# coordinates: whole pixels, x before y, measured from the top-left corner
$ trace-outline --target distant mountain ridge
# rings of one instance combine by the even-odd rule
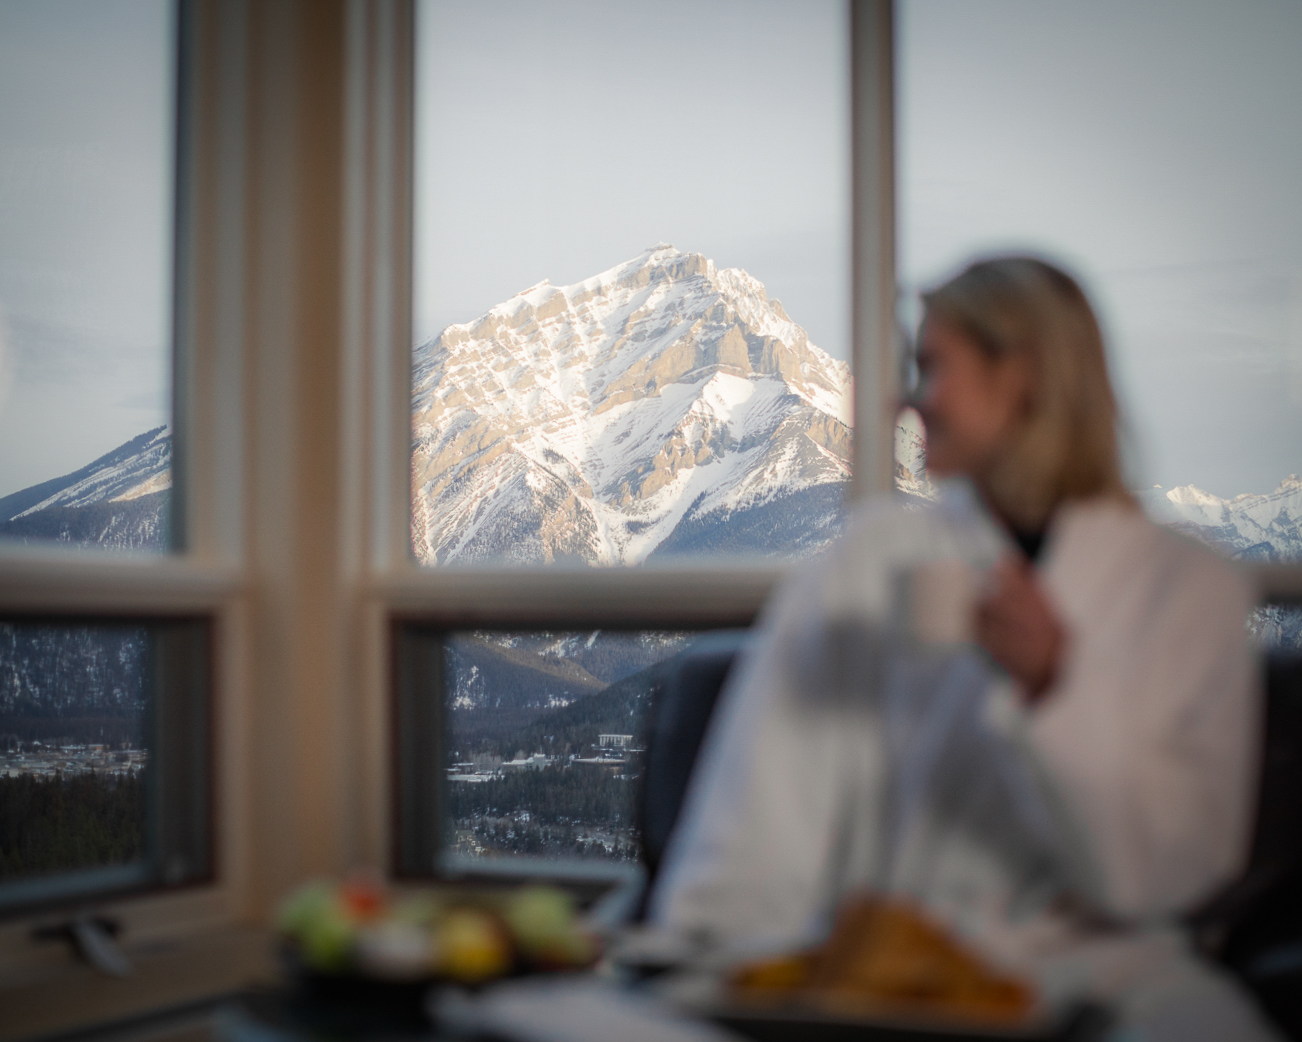
[[[1302,563],[1302,480],[1295,474],[1285,478],[1273,492],[1262,494],[1241,494],[1228,500],[1186,484],[1166,491],[1155,488],[1140,494],[1141,501],[1152,518],[1203,542],[1234,559],[1262,563]],[[1262,645],[1302,650],[1302,608],[1273,605],[1256,608],[1248,625]]]
[[[850,478],[850,376],[848,366],[817,348],[756,279],[740,269],[718,269],[711,260],[660,243],[625,263],[571,286],[534,285],[468,323],[454,325],[415,349],[413,403],[413,541],[418,557],[426,563],[475,562],[637,564],[660,552],[743,552],[789,556],[794,546],[810,552],[830,540],[838,528],[839,491]]]
[[[578,702],[584,702],[618,682],[681,650],[691,641],[691,634],[672,632],[629,633],[596,631],[583,634],[469,632],[458,634],[445,648],[445,676],[447,680],[447,722],[454,747],[478,748],[485,741],[493,741]]]
[[[154,551],[167,550],[169,536],[172,441],[168,426],[160,426],[133,438],[76,471],[0,498],[0,538],[41,544],[53,541],[75,545]]]
[[[1241,494],[1228,500],[1188,485],[1165,491],[1154,489],[1140,495],[1144,507],[1155,520],[1185,532],[1217,548],[1227,555],[1241,560],[1280,563],[1302,561],[1302,479],[1295,474],[1284,479],[1274,491],[1266,494]]]

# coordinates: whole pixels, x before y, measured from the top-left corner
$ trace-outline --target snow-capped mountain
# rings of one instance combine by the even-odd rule
[[[848,367],[821,351],[749,274],[661,244],[623,264],[571,286],[534,285],[466,324],[453,325],[415,350],[413,404],[413,540],[418,557],[429,563],[492,561],[635,564],[657,553],[703,551],[790,554],[816,550],[834,534],[842,489],[850,474],[850,377]]]
[[[1264,494],[1242,494],[1228,500],[1191,486],[1180,486],[1167,491],[1152,489],[1141,496],[1146,509],[1155,520],[1186,532],[1238,559],[1276,563],[1302,561],[1302,479],[1291,474],[1272,492]]]
[[[168,491],[171,486],[171,434],[165,425],[140,435],[74,472],[0,498],[0,538],[45,542],[52,540],[86,546],[93,545],[125,549],[164,550],[168,543]]]
[[[1302,561],[1302,479],[1291,474],[1272,493],[1239,495],[1227,500],[1192,486],[1181,486],[1165,491],[1157,488],[1141,493],[1140,500],[1151,517],[1208,544],[1235,560],[1291,564]],[[1302,611],[1295,607],[1267,606],[1255,609],[1249,621],[1249,629],[1263,647],[1302,649]]]

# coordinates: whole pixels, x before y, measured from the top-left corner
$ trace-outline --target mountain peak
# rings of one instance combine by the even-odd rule
[[[415,350],[413,421],[416,440],[415,543],[422,558],[441,561],[507,558],[537,562],[572,559],[601,564],[639,562],[675,535],[699,547],[708,515],[754,510],[785,496],[843,483],[849,476],[849,368],[810,343],[803,329],[769,301],[761,282],[740,268],[718,269],[711,259],[660,242],[635,257],[580,282],[561,287],[542,282],[467,323],[452,326]]]
[[[513,295],[509,300],[514,300],[518,298],[529,296],[543,290],[551,288],[550,280],[545,278],[540,281],[521,291]]]

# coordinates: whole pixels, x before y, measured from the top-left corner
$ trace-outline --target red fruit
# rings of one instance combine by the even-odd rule
[[[355,921],[369,921],[379,916],[384,910],[385,896],[381,887],[372,881],[363,879],[353,879],[341,886],[339,892],[339,900],[347,915]]]

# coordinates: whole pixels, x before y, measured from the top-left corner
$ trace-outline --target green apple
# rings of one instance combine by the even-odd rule
[[[543,886],[527,886],[513,893],[507,901],[504,914],[513,936],[525,954],[531,957],[538,950],[553,946],[562,938],[567,938],[574,933],[574,903],[569,894],[555,887]]]
[[[356,925],[339,898],[338,889],[328,882],[316,881],[302,886],[291,895],[281,907],[277,920],[279,930],[294,941],[306,965],[318,971],[333,972],[347,968],[356,934]]]

